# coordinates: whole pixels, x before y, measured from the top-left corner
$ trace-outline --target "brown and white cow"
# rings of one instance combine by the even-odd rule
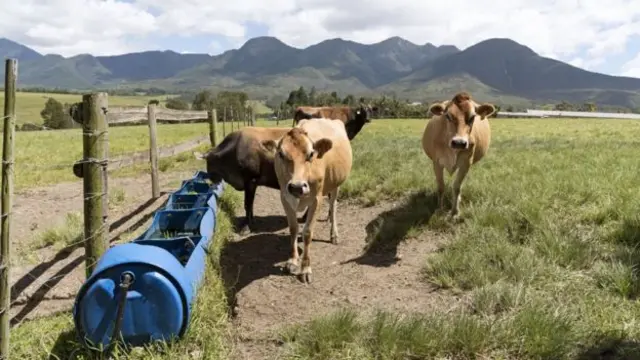
[[[336,106],[314,107],[309,107],[303,106],[297,107],[294,113],[292,126],[296,126],[298,122],[304,119],[311,119],[322,118],[339,120],[343,122],[348,136],[349,140],[353,140],[357,134],[361,131],[365,124],[371,122],[369,115],[372,111],[370,106],[362,105],[356,108],[352,108],[349,106]]]
[[[443,208],[445,186],[443,176],[445,167],[451,176],[457,169],[457,173],[453,184],[453,192],[454,198],[451,213],[453,217],[459,216],[459,210],[461,185],[471,166],[481,160],[490,147],[491,133],[488,117],[495,112],[495,107],[491,104],[477,104],[467,92],[460,92],[453,97],[453,99],[431,105],[429,110],[433,115],[425,127],[422,138],[422,146],[425,153],[432,161],[438,188],[439,206]]]
[[[263,141],[263,146],[276,152],[274,163],[276,173],[280,187],[281,199],[288,221],[291,239],[292,255],[287,264],[288,270],[293,274],[301,275],[303,282],[311,283],[310,245],[312,240],[319,207],[324,196],[330,196],[330,206],[329,215],[331,224],[330,239],[333,244],[338,244],[338,231],[336,219],[336,206],[339,187],[347,180],[352,168],[352,149],[343,122],[321,118],[310,120],[303,120],[277,141],[269,140]],[[301,264],[297,247],[298,225],[296,213],[306,208],[308,214],[302,232],[304,247]]]

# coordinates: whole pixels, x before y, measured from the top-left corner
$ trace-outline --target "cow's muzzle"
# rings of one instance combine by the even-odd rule
[[[467,149],[469,145],[468,141],[466,139],[462,138],[453,138],[450,144],[451,148],[456,149]]]
[[[299,181],[295,182],[289,182],[287,185],[287,191],[293,196],[297,198],[304,196],[309,194],[310,190],[310,188],[308,182],[304,181]]]

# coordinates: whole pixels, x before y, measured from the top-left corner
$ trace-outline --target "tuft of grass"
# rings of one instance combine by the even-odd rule
[[[233,235],[233,210],[241,199],[240,194],[230,188],[226,188],[221,199],[215,238],[209,249],[209,255],[204,279],[195,302],[190,325],[184,339],[158,343],[125,351],[121,349],[116,350],[112,359],[228,359],[230,351],[229,344],[229,324],[226,294],[223,282],[220,276],[220,265],[219,261],[220,251]],[[60,314],[25,322],[12,329],[11,352],[15,358],[34,359],[50,358],[55,359],[95,359],[94,355],[82,348],[77,341],[71,313],[66,312]]]
[[[46,247],[53,246],[57,249],[61,249],[68,246],[76,243],[82,239],[84,229],[82,212],[71,212],[66,214],[64,223],[49,229],[45,230],[37,236],[35,240],[30,243],[30,249],[41,249]]]
[[[126,193],[123,188],[116,187],[114,188],[109,189],[108,200],[110,208],[116,208],[124,204],[124,203],[126,199]]]

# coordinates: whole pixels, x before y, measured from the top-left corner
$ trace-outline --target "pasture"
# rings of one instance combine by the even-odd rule
[[[50,97],[64,104],[66,103],[70,104],[82,101],[82,94],[39,93],[33,92],[16,92],[16,98],[17,124],[29,123],[40,124],[43,122],[40,113],[43,109],[46,102]],[[151,99],[158,99],[162,105],[171,95],[159,95],[157,96],[109,96],[109,106],[113,107],[126,106],[146,106]],[[4,90],[0,95],[0,110],[4,111]]]
[[[36,186],[43,186],[62,182],[78,180],[72,172],[71,167],[74,162],[82,159],[82,129],[71,129],[68,130],[17,132],[15,139],[16,154],[15,159],[15,182],[17,191]],[[110,157],[149,149],[149,131],[147,126],[127,126],[109,128],[109,153]],[[163,146],[175,145],[208,134],[208,125],[201,123],[183,125],[163,124],[158,127],[158,145]]]
[[[82,94],[76,94],[44,93],[26,92],[17,92],[16,97],[17,125],[25,123],[42,124],[43,121],[40,115],[48,98],[52,97],[63,104],[67,103],[71,104],[82,101]],[[151,99],[157,99],[163,107],[167,99],[175,95],[158,95],[156,96],[109,96],[108,102],[110,107],[119,107],[126,106],[139,107],[146,106]],[[273,112],[261,101],[247,101],[251,105],[258,114],[269,113]],[[0,111],[4,111],[4,91],[0,93]]]
[[[462,187],[461,222],[453,223],[436,208],[435,183],[431,163],[419,145],[426,119],[412,120],[374,120],[353,140],[354,170],[340,192],[338,211],[358,212],[388,203],[391,210],[379,214],[365,238],[347,240],[366,254],[394,253],[401,243],[433,241],[439,251],[425,252],[417,280],[434,290],[420,295],[446,299],[414,312],[359,312],[358,303],[308,315],[313,319],[281,324],[273,340],[282,356],[291,359],[404,359],[408,358],[575,359],[595,359],[605,355],[612,359],[635,359],[640,353],[639,301],[640,229],[640,185],[636,173],[640,122],[629,120],[543,119],[491,119],[492,143],[487,157],[472,167]],[[184,358],[227,359],[235,340],[228,312],[227,283],[221,279],[223,250],[232,237],[231,222],[236,208],[241,207],[241,195],[227,187],[221,212],[222,218],[212,259],[196,308],[196,317],[184,341],[142,349],[118,358],[161,359]],[[83,359],[75,341],[71,315],[67,312],[23,323],[12,330],[12,355],[17,358],[68,358],[73,354]],[[291,280],[284,289],[294,302],[277,302],[274,307],[282,314],[302,305],[298,292],[329,292],[324,288],[310,288]],[[114,128],[109,131],[113,149],[131,146],[136,136],[119,141]],[[183,158],[180,167],[196,171],[205,165],[188,156]],[[35,184],[28,173],[16,176],[17,187]],[[49,149],[40,145],[39,157],[43,163],[51,163]],[[170,125],[158,126],[159,136],[176,136]],[[78,153],[67,156],[70,163],[81,155],[80,133],[76,134]],[[359,291],[365,297],[385,297],[363,286]],[[353,279],[337,277],[332,285],[347,287]],[[122,128],[122,139],[134,132],[129,128]],[[16,172],[23,162],[17,149]],[[176,128],[197,128],[205,125],[176,125]],[[345,227],[365,227],[363,223],[341,224]],[[315,256],[316,264],[333,260]],[[445,175],[449,200],[451,178]],[[143,149],[148,137],[138,134]],[[313,279],[329,275],[318,270]]]

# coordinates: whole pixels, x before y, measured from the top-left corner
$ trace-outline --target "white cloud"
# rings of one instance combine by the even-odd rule
[[[132,0],[126,3],[120,0],[4,0],[0,34],[31,46],[40,51],[69,55],[85,52],[96,54],[110,54],[142,49],[142,45],[161,36],[219,35],[227,37],[228,43],[241,45],[247,38],[247,22],[261,23],[269,29],[269,34],[293,46],[304,47],[329,38],[339,37],[365,43],[374,43],[392,36],[400,36],[416,43],[451,44],[464,48],[491,37],[507,37],[528,46],[541,55],[562,59],[590,69],[603,64],[608,57],[624,52],[628,41],[633,35],[640,35],[640,0],[611,0],[604,3],[598,0],[450,0],[446,1],[422,0],[234,0]],[[220,49],[215,44],[203,44],[202,52]]]
[[[74,55],[79,53],[108,54],[129,51],[135,49],[132,43],[135,37],[152,33],[157,29],[156,21],[153,16],[131,4],[113,0],[5,0],[2,4],[2,21],[0,21],[0,35],[28,45],[39,51],[46,53],[57,53],[63,55]]]
[[[622,67],[622,71],[621,75],[631,77],[640,78],[640,53],[638,53],[635,58],[629,61],[625,64]]]

